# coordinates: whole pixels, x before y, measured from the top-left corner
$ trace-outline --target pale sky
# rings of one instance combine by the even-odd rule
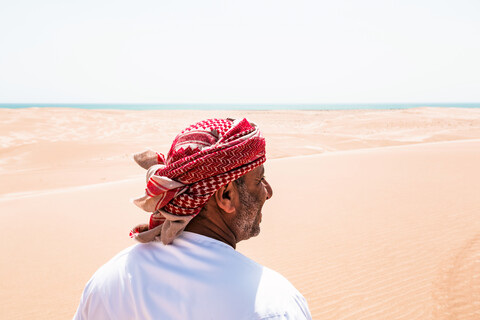
[[[76,0],[0,0],[0,102],[50,103],[289,103],[480,102],[480,0],[377,0],[285,1],[239,0],[233,1],[183,0]]]

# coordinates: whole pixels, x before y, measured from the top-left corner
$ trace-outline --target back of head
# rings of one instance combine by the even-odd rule
[[[170,243],[184,230],[186,225],[199,213],[205,204],[216,191],[223,186],[247,173],[265,162],[265,140],[257,126],[246,119],[237,120],[229,119],[210,119],[193,124],[181,132],[174,140],[166,158],[163,154],[151,151],[147,151],[133,156],[138,164],[147,170],[145,195],[135,200],[135,204],[144,210],[151,213],[149,224],[138,225],[132,231],[131,235],[141,242],[156,241],[160,240],[166,244]]]

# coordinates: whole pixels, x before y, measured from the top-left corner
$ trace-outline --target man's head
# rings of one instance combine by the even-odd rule
[[[265,140],[256,126],[245,119],[241,120],[225,119],[210,119],[195,124],[182,131],[175,139],[166,158],[161,154],[150,151],[145,153],[139,154],[134,157],[138,164],[147,169],[147,186],[145,195],[135,200],[135,204],[145,210],[152,213],[148,226],[137,226],[134,233],[137,239],[143,242],[161,239],[165,243],[170,243],[200,211],[213,195],[222,188],[234,186],[231,182],[242,176],[248,181],[249,173],[260,167],[265,161]],[[260,199],[260,209],[265,200]]]

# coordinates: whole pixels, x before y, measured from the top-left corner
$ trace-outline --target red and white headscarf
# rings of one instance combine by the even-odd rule
[[[240,120],[226,119],[209,119],[195,124],[182,131],[174,140],[166,158],[162,154],[151,151],[147,151],[134,156],[135,161],[147,171],[147,185],[145,195],[133,201],[136,205],[148,212],[152,212],[149,225],[138,225],[132,230],[131,235],[141,242],[160,240],[166,244],[171,243],[184,229],[190,220],[198,214],[209,199],[219,188],[247,173],[265,162],[265,140],[256,125],[245,119]]]

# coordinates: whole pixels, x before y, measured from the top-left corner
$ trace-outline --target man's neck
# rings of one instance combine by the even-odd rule
[[[229,245],[235,249],[237,244],[236,238],[234,234],[224,219],[222,219],[222,212],[214,212],[214,210],[202,210],[196,217],[192,219],[185,229],[187,231],[203,235],[217,240],[225,243]]]

